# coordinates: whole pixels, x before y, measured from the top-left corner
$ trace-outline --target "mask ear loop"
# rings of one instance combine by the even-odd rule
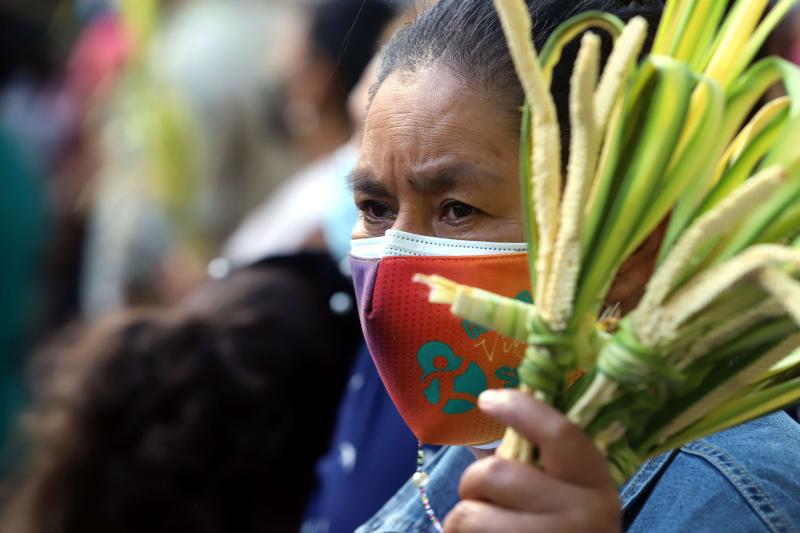
[[[429,479],[427,473],[423,470],[424,458],[424,452],[422,443],[418,441],[417,460],[417,465],[415,473],[412,477],[412,481],[418,490],[422,504],[429,519],[437,532],[442,532],[442,526],[431,505],[430,500],[427,494],[427,487]]]

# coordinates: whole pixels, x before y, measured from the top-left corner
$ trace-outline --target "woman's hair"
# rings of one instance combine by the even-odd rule
[[[360,338],[357,318],[351,313],[336,314],[329,305],[331,295],[346,289],[347,280],[333,280],[334,267],[319,270],[312,261],[304,264],[272,264],[245,269],[209,286],[176,311],[133,313],[100,326],[70,350],[52,354],[39,369],[42,386],[31,420],[34,450],[32,468],[12,509],[7,531],[18,533],[79,533],[296,531],[312,483],[314,460],[325,451],[332,427],[335,407]]]
[[[499,19],[491,0],[440,0],[394,37],[385,48],[382,60],[372,92],[372,97],[389,75],[395,72],[414,74],[430,67],[446,69],[470,85],[490,92],[517,124],[524,96],[516,75]],[[574,15],[590,10],[597,10],[613,13],[625,21],[639,14],[649,21],[652,34],[664,6],[660,0],[646,0],[639,2],[607,0],[525,0],[534,21],[533,40],[539,51],[556,27]],[[551,87],[560,117],[566,117],[571,67],[577,54],[578,44],[577,40],[565,48],[561,61],[555,68]],[[603,32],[597,31],[603,38],[604,55],[608,54],[611,45]]]

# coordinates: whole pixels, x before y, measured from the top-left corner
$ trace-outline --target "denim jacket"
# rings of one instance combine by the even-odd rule
[[[800,531],[800,426],[782,411],[688,444],[682,448],[648,460],[620,490],[623,513],[623,530],[633,532],[741,532],[762,531],[783,532]],[[433,508],[441,520],[458,501],[458,484],[462,473],[474,460],[470,451],[462,447],[448,447],[441,450],[426,467],[429,477],[428,492]],[[358,529],[356,533],[419,532],[434,531],[423,509],[416,487],[408,481],[371,520]]]

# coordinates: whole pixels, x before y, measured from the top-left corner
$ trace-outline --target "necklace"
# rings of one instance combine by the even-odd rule
[[[442,526],[431,505],[430,500],[427,494],[427,487],[429,479],[427,473],[423,470],[424,458],[424,450],[421,442],[418,442],[417,461],[416,471],[412,477],[412,481],[418,490],[422,504],[431,523],[438,533],[442,531]]]

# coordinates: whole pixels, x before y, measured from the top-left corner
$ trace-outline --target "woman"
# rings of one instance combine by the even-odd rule
[[[788,531],[800,524],[798,459],[800,455],[800,428],[784,414],[773,415],[685,446],[681,450],[650,460],[619,493],[608,473],[604,459],[583,432],[552,409],[517,391],[484,391],[477,403],[483,412],[503,424],[511,426],[539,447],[541,469],[491,456],[484,449],[476,462],[463,447],[446,448],[416,477],[421,493],[409,482],[362,531],[426,531],[442,519],[445,531],[608,531],[759,530]],[[448,248],[466,249],[480,255],[492,250],[512,250],[507,243],[524,241],[517,171],[518,140],[522,95],[491,0],[442,0],[388,44],[368,112],[364,141],[352,182],[361,217],[354,231],[354,256],[381,260],[400,255],[412,266],[419,256],[445,254]],[[392,328],[405,317],[381,321],[382,308],[400,283],[387,278],[387,267],[369,269],[354,259],[354,275],[365,334],[379,369],[387,367],[381,348],[403,345],[410,332]],[[539,48],[556,25],[578,12],[593,9],[614,12],[623,19],[644,14],[654,28],[662,6],[660,2],[529,0]],[[566,107],[568,75],[562,68],[571,62],[569,52],[553,77],[553,91],[560,110]],[[398,407],[406,401],[406,391],[399,384],[405,377],[383,370],[382,377]],[[451,411],[469,410],[473,390],[465,378]],[[642,285],[622,278],[618,298],[625,305],[635,299]],[[423,361],[442,371],[464,364],[452,353]],[[419,436],[431,429],[418,413],[401,410]],[[431,405],[439,405],[443,380],[424,390]],[[465,268],[481,268],[478,263],[463,262]],[[447,435],[462,435],[457,427]]]

